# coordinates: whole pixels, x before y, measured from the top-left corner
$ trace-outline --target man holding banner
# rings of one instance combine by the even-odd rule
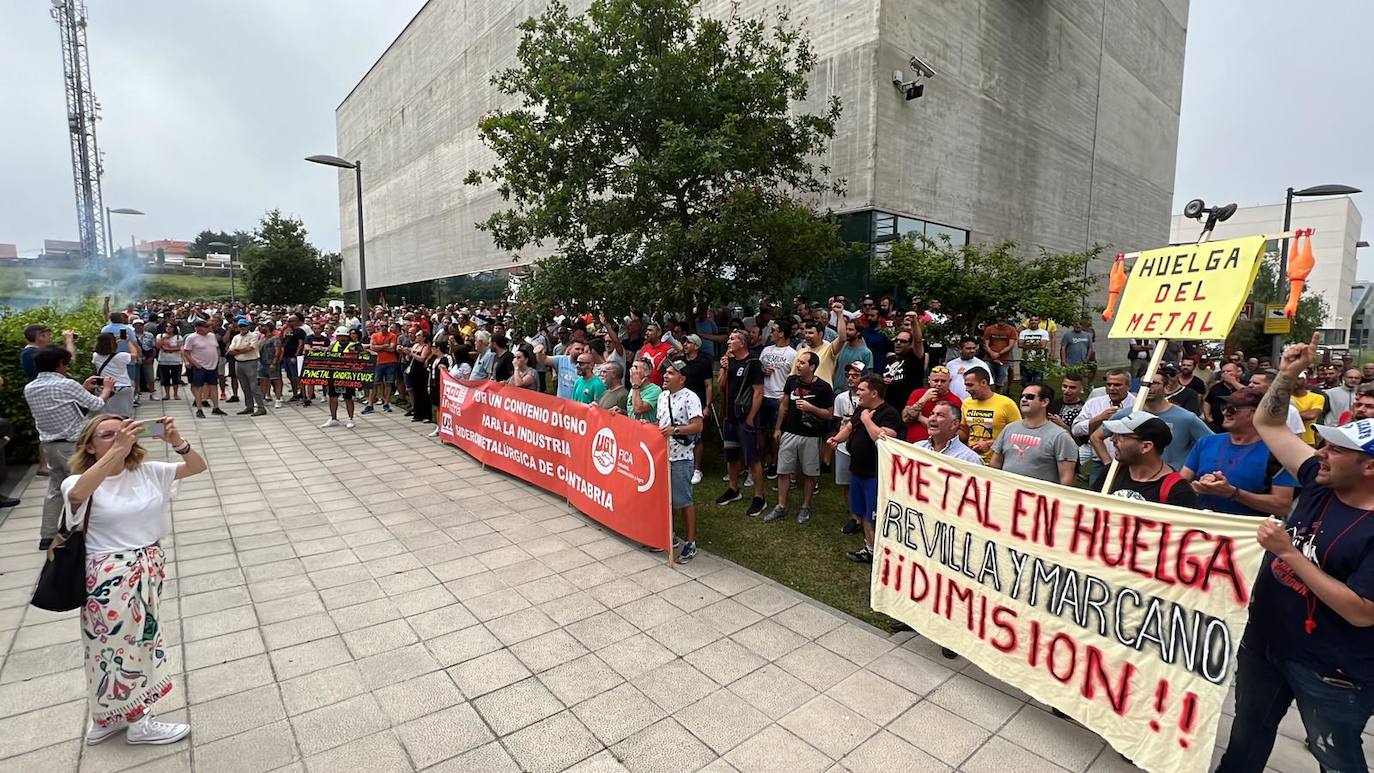
[[[1374,710],[1374,420],[1364,419],[1339,427],[1317,427],[1325,446],[1315,451],[1286,427],[1287,409],[1301,373],[1309,368],[1320,337],[1315,334],[1310,345],[1292,345],[1283,355],[1281,371],[1266,393],[1253,422],[1263,442],[1302,486],[1298,502],[1285,525],[1268,518],[1259,526],[1258,539],[1267,552],[1253,589],[1251,618],[1240,647],[1236,688],[1236,715],[1218,773],[1262,771],[1271,753],[1279,723],[1295,699],[1307,732],[1307,746],[1324,771],[1367,771],[1360,735]]]

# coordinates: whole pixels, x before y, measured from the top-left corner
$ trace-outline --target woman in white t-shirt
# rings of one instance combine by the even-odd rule
[[[114,391],[106,402],[106,412],[116,415],[132,416],[134,412],[134,393],[128,371],[131,356],[114,333],[99,333],[92,358],[95,376],[113,380],[115,384]]]
[[[164,579],[164,554],[158,542],[171,532],[170,504],[179,480],[207,470],[206,461],[182,438],[170,417],[147,423],[102,413],[89,420],[78,437],[70,463],[72,474],[62,482],[65,528],[85,530],[87,600],[81,614],[90,715],[85,743],[96,744],[126,729],[129,744],[171,744],[190,733],[189,725],[153,721],[153,706],[174,689],[161,624],[160,598]],[[151,426],[180,458],[176,463],[146,460],[147,452],[136,439]]]

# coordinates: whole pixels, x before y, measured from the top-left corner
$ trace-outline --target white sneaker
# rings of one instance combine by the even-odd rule
[[[746,473],[744,481],[742,485],[744,488],[748,488],[754,486],[754,481],[751,473]]]
[[[426,437],[433,438],[439,436],[439,430],[437,427],[429,433]]]
[[[319,425],[321,429],[322,428],[328,428],[338,426],[339,423],[337,419],[333,418],[327,418],[323,423]]]
[[[282,406],[282,400],[277,398],[274,402],[274,408],[279,410]]]
[[[691,480],[691,485],[696,485],[702,482],[703,476],[701,470],[694,470]]]
[[[159,745],[175,743],[185,738],[191,732],[189,724],[156,722],[149,714],[141,721],[129,726],[126,739],[129,744],[150,744]]]
[[[162,399],[159,395],[153,394],[154,395],[150,395],[150,400],[155,401],[161,401]]]
[[[95,724],[93,720],[89,720],[88,725],[88,729],[85,736],[85,743],[88,745],[95,745],[100,743],[127,729],[129,725],[124,721],[118,721],[108,726],[102,727]]]
[[[346,421],[344,426],[349,429],[355,428],[355,422],[351,419]]]

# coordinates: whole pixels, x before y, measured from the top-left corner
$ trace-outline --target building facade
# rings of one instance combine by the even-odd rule
[[[1168,239],[1188,4],[1186,0],[793,0],[791,19],[806,26],[819,60],[810,77],[810,98],[796,110],[819,113],[833,94],[844,104],[836,136],[822,161],[847,182],[846,192],[814,203],[843,215],[846,238],[867,242],[880,254],[883,243],[914,233],[948,236],[957,242],[1009,240],[1059,251],[1078,250],[1097,242],[1125,251],[1164,245]],[[494,186],[470,187],[461,183],[468,170],[489,168],[495,159],[478,138],[476,123],[488,111],[512,105],[490,85],[491,75],[514,64],[521,20],[543,11],[547,0],[429,0],[336,110],[338,152],[363,163],[369,289],[374,291],[497,269],[537,259],[539,253],[506,254],[473,225],[503,206]],[[345,290],[357,291],[356,205],[351,172],[338,178]],[[767,16],[777,6],[772,0],[703,0],[703,14]],[[935,68],[922,97],[910,101],[893,82],[894,69],[911,78],[913,55]],[[583,11],[588,0],[572,0],[570,10]]]
[[[1355,281],[1357,269],[1357,253],[1363,217],[1349,196],[1317,199],[1294,199],[1291,220],[1293,228],[1314,228],[1312,243],[1315,266],[1306,283],[1307,290],[1324,298],[1327,305],[1327,315],[1322,324],[1323,345],[1338,348],[1347,348],[1353,311],[1350,289]],[[1280,204],[1239,208],[1231,218],[1217,225],[1212,236],[1214,240],[1254,235],[1282,233],[1285,207]],[[1171,243],[1191,242],[1196,239],[1200,229],[1199,222],[1177,214],[1173,219]],[[1281,245],[1272,239],[1266,246],[1266,253],[1278,253]]]

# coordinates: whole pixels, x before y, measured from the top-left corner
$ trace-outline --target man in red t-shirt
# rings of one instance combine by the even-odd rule
[[[398,362],[397,348],[398,336],[383,323],[379,323],[376,330],[371,334],[365,349],[375,354],[375,381],[361,413],[366,414],[374,412],[373,402],[380,402],[384,412],[392,412],[390,400],[397,376]]]
[[[927,422],[935,407],[943,402],[960,408],[962,401],[959,396],[950,391],[951,375],[949,368],[942,365],[933,366],[928,376],[929,387],[918,389],[912,392],[902,413],[903,422],[907,425],[906,436],[907,441],[913,443],[928,439],[930,434]]]
[[[661,328],[656,323],[649,323],[645,328],[645,342],[641,349],[635,354],[635,359],[649,360],[652,366],[651,371],[651,380],[658,386],[662,387],[663,375],[660,367],[668,353],[672,351],[672,346],[661,340]]]

